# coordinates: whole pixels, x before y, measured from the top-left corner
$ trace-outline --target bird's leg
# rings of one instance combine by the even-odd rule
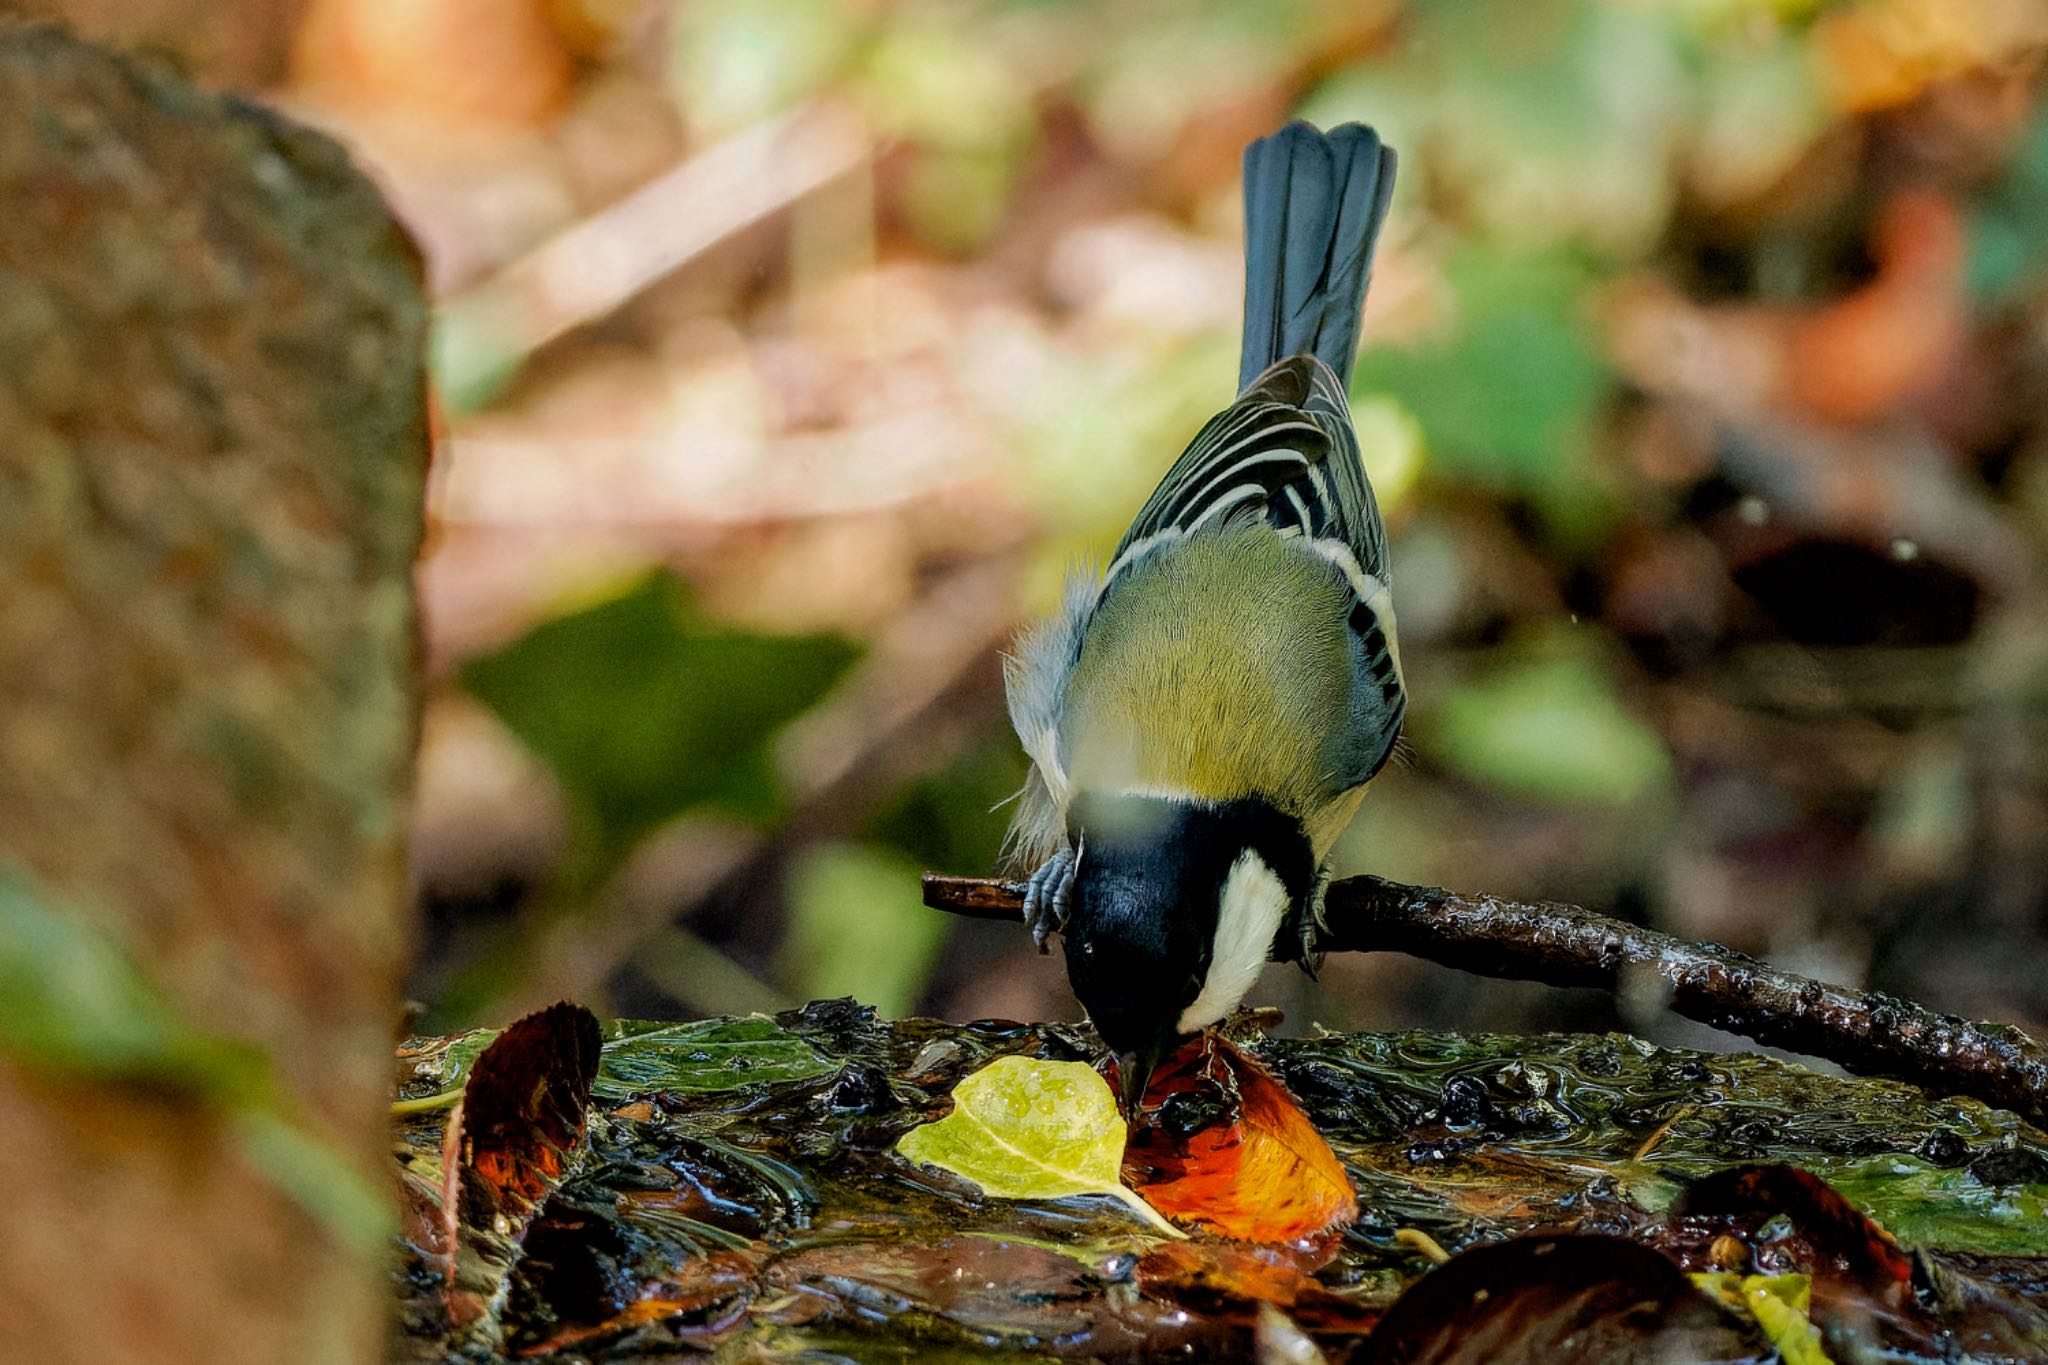
[[[1026,881],[1023,908],[1025,922],[1041,954],[1049,952],[1048,941],[1051,934],[1065,927],[1078,859],[1075,850],[1062,846]]]

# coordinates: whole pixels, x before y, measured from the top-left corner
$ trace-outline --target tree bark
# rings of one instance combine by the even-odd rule
[[[329,140],[44,28],[0,25],[0,791],[0,990],[0,1359],[30,1361],[366,1362],[382,1354],[387,1290],[378,1238],[391,1058],[406,940],[402,837],[416,718],[414,561],[428,440],[422,375],[425,316],[417,257],[370,186]]]

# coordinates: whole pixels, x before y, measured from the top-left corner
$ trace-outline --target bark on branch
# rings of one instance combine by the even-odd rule
[[[1561,903],[1512,901],[1486,895],[1466,895],[1361,876],[1336,882],[1328,889],[1322,951],[1395,951],[1484,976],[1613,991],[1655,985],[1674,1013],[1771,1046],[1831,1061],[1854,1073],[1904,1080],[1934,1092],[1966,1096],[2015,1111],[2036,1124],[2048,1124],[2048,1053],[2019,1029],[1939,1014],[1899,997],[1836,986],[1778,970],[1721,945],[1691,942]],[[1022,887],[1017,882],[925,875],[926,905],[977,919],[1021,920]]]

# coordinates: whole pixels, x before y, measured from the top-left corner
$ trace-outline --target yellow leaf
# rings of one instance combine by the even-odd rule
[[[1833,1365],[1822,1346],[1819,1330],[1810,1320],[1811,1280],[1805,1274],[1745,1275],[1738,1272],[1695,1273],[1690,1277],[1701,1289],[1753,1319],[1788,1365]]]
[[[1127,1130],[1107,1083],[1089,1066],[1076,1062],[1053,1062],[1015,1056],[1000,1058],[962,1081],[955,1089],[953,1113],[909,1132],[897,1143],[897,1151],[910,1160],[940,1168],[974,1182],[988,1195],[1010,1199],[1041,1199],[1093,1193],[1115,1197],[1164,1235],[1184,1236],[1119,1180]]]

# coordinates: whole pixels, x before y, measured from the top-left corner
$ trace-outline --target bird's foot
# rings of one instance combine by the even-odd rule
[[[1328,882],[1320,878],[1309,901],[1293,919],[1296,941],[1293,945],[1293,960],[1312,980],[1316,979],[1325,955],[1320,946],[1325,927],[1324,893]]]
[[[1024,898],[1024,918],[1034,943],[1042,954],[1049,952],[1048,938],[1065,926],[1077,865],[1077,856],[1073,849],[1061,848],[1027,879]]]

